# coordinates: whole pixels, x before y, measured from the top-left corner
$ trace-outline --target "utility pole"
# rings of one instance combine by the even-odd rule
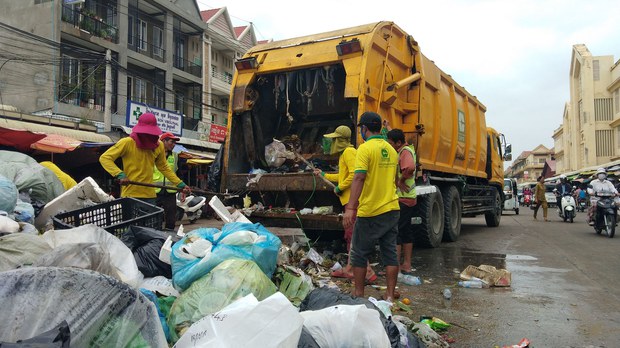
[[[111,132],[111,113],[112,91],[112,82],[111,59],[111,50],[107,48],[106,53],[105,86],[104,109],[104,132]]]

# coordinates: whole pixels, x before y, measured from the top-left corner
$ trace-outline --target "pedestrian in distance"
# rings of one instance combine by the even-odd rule
[[[542,175],[537,178],[537,184],[535,189],[534,200],[535,207],[534,208],[534,214],[533,216],[536,221],[537,217],[537,212],[542,205],[544,221],[548,221],[547,216],[548,210],[548,206],[547,201],[545,195],[545,191],[544,178]]]
[[[177,209],[176,202],[176,197],[178,190],[171,189],[155,188],[156,196],[157,194],[156,205],[164,209],[164,225],[166,229],[174,230],[176,221],[176,213]],[[172,152],[176,144],[180,139],[170,132],[166,132],[160,136],[160,141],[163,143],[166,154],[166,162],[169,168],[175,173],[178,169],[178,153]],[[153,183],[162,186],[170,186],[170,183],[166,178],[163,173],[158,170],[157,166],[154,166],[153,173]]]
[[[381,118],[376,112],[365,112],[361,115],[358,125],[364,143],[359,146],[356,157],[355,172],[351,188],[351,195],[343,217],[343,224],[345,228],[354,225],[354,229],[350,256],[354,277],[354,296],[363,297],[364,293],[366,269],[368,258],[375,250],[375,242],[379,244],[382,261],[386,269],[386,292],[383,298],[391,302],[396,298],[395,288],[397,279],[399,264],[396,253],[396,242],[398,231],[399,210],[398,197],[396,193],[396,187],[398,155],[394,149],[385,139],[381,132],[382,123]],[[354,223],[353,215],[357,209],[357,218]]]
[[[397,249],[397,256],[400,264],[399,268],[401,273],[407,274],[412,272],[411,257],[412,259],[414,229],[411,223],[416,203],[415,175],[416,171],[416,155],[414,147],[406,143],[404,132],[400,129],[393,129],[387,132],[387,140],[394,148],[398,152],[397,181],[397,194],[399,198],[400,215],[398,226]]]
[[[334,193],[338,196],[345,210],[349,202],[351,185],[355,172],[355,163],[357,150],[351,143],[351,130],[348,126],[342,125],[336,128],[334,132],[324,135],[325,138],[331,140],[328,152],[330,155],[339,154],[338,173],[326,173],[318,169],[313,170],[315,175],[320,175],[328,180],[337,184],[334,189]],[[353,274],[350,261],[350,257],[348,257],[347,264],[343,269],[332,271],[331,277],[347,278],[353,278]],[[351,243],[357,211],[353,208],[353,225],[344,228],[344,238],[347,245],[347,252],[350,253]],[[376,281],[377,276],[369,264],[367,266],[366,281],[370,283]]]
[[[158,138],[163,133],[158,126],[155,115],[151,113],[145,113],[140,116],[129,137],[121,139],[100,156],[99,161],[103,168],[118,181],[121,186],[121,197],[130,197],[139,199],[152,205],[156,205],[156,194],[154,188],[135,184],[130,184],[129,181],[152,184],[154,165],[175,186],[183,189],[187,193],[191,192],[190,188],[167,166],[164,145]],[[119,168],[115,163],[118,158],[122,159],[123,170]]]

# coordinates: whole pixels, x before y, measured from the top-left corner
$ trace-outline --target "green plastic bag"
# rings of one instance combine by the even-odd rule
[[[434,317],[422,317],[420,322],[423,323],[427,324],[429,327],[435,331],[441,331],[445,330],[450,327],[450,324],[438,318]]]
[[[228,259],[217,266],[205,276],[197,280],[173,303],[168,320],[168,324],[173,342],[177,341],[184,332],[195,322],[210,314],[216,313],[231,303],[251,293],[260,301],[268,297],[277,291],[276,287],[255,262],[250,260],[236,259]]]

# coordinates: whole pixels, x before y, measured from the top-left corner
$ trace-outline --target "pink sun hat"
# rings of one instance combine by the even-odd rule
[[[138,123],[133,127],[132,132],[135,133],[148,134],[158,136],[162,135],[162,130],[158,127],[156,118],[154,114],[150,113],[145,113],[138,117]]]

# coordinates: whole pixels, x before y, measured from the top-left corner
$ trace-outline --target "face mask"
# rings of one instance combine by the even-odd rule
[[[367,137],[365,135],[364,129],[363,131],[364,126],[360,126],[360,134],[363,140],[366,141],[367,139]]]
[[[606,179],[606,174],[601,173],[597,175],[598,179],[602,181]]]

